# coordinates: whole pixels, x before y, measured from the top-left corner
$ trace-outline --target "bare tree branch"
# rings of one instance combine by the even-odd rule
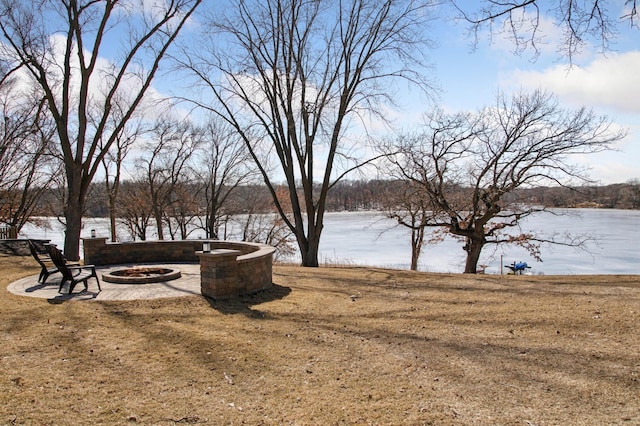
[[[473,9],[459,0],[450,0],[458,17],[469,24],[469,32],[473,39],[473,45],[477,46],[481,32],[486,29],[490,37],[497,34],[503,34],[513,42],[516,54],[520,54],[531,48],[536,58],[540,52],[538,45],[546,35],[542,30],[541,21],[542,15],[554,17],[556,25],[562,30],[563,36],[556,50],[572,64],[573,59],[587,43],[591,42],[599,45],[602,52],[610,51],[612,40],[617,37],[619,27],[625,21],[632,27],[637,27],[638,12],[635,0],[625,0],[625,10],[619,18],[612,15],[610,2],[604,2],[600,0],[582,1],[563,0],[556,2],[549,2],[548,10],[540,10],[546,3],[540,0],[510,1],[482,0],[477,9]]]

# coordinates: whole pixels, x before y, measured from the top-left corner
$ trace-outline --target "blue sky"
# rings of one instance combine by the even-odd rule
[[[514,92],[543,89],[556,94],[563,107],[572,109],[584,106],[591,108],[599,115],[607,115],[616,125],[629,130],[628,136],[614,147],[614,151],[579,157],[575,159],[589,170],[589,176],[600,184],[619,183],[640,178],[640,65],[640,30],[617,18],[624,14],[624,0],[608,0],[609,13],[619,32],[607,52],[602,53],[595,40],[589,40],[580,53],[574,56],[571,67],[567,58],[558,54],[558,46],[562,45],[562,34],[555,21],[556,16],[550,5],[557,5],[556,0],[538,0],[541,14],[539,31],[545,38],[537,44],[539,56],[531,48],[516,56],[514,43],[495,33],[490,38],[487,32],[481,33],[474,50],[465,23],[451,20],[452,11],[444,6],[433,6],[434,19],[428,33],[436,46],[427,53],[433,68],[428,70],[431,82],[440,89],[436,98],[439,107],[450,112],[478,109],[493,104],[498,91],[508,94]],[[419,125],[423,113],[432,109],[434,104],[414,95],[415,91],[400,90],[399,99],[402,111],[388,111],[396,127],[407,128]],[[468,10],[478,9],[481,2],[475,0],[458,0],[462,4],[468,4]],[[164,91],[164,85],[156,80],[155,86]],[[169,86],[176,84],[171,73]],[[197,31],[200,27],[196,26],[190,29]]]
[[[540,2],[543,15],[541,22],[547,44],[539,44],[540,54],[536,59],[533,50],[528,50],[520,55],[515,55],[513,42],[496,35],[490,40],[486,33],[480,35],[478,46],[473,50],[464,24],[444,19],[434,22],[433,37],[438,44],[432,53],[435,81],[441,89],[439,106],[450,111],[473,110],[493,103],[498,90],[509,93],[521,90],[533,90],[541,88],[556,94],[564,107],[569,108],[589,107],[599,114],[607,115],[618,125],[629,130],[628,136],[615,147],[617,151],[582,157],[578,160],[590,169],[590,176],[603,184],[623,182],[636,178],[640,180],[640,29],[630,27],[628,22],[617,21],[619,33],[609,51],[602,55],[598,45],[588,44],[575,58],[570,68],[567,59],[558,55],[557,49],[561,35],[553,21],[554,15],[544,7],[545,2]],[[624,0],[608,1],[610,14],[614,20],[623,15]],[[419,111],[421,103],[414,100],[409,102],[411,111]],[[470,8],[478,7],[474,0]]]

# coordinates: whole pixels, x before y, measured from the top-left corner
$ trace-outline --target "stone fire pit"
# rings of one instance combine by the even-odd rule
[[[275,248],[264,244],[232,241],[208,240],[178,240],[119,242],[107,243],[107,237],[99,238],[83,238],[84,263],[98,266],[115,265],[166,266],[178,265],[182,263],[200,263],[200,273],[201,295],[216,300],[222,300],[266,290],[272,286],[272,265]],[[115,275],[104,277],[105,281],[123,282],[121,278],[111,278]],[[162,282],[169,278],[164,276],[156,279]],[[144,278],[136,281],[145,283],[150,281]],[[132,280],[125,280],[127,284]],[[210,245],[205,248],[206,242]]]
[[[137,267],[122,269],[118,269],[102,275],[102,279],[107,282],[122,284],[144,284],[170,281],[181,277],[181,273],[180,270],[162,267],[149,266],[151,267]]]

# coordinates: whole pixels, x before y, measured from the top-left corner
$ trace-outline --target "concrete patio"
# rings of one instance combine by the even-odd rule
[[[161,264],[162,267],[181,270],[181,277],[172,281],[144,284],[122,284],[106,282],[102,278],[103,274],[114,270],[128,267],[143,266],[139,264],[112,265],[103,267],[96,267],[96,271],[99,277],[102,290],[99,292],[95,279],[89,279],[88,291],[84,291],[83,284],[78,284],[71,295],[66,294],[68,290],[67,286],[63,287],[62,293],[57,293],[61,277],[59,273],[52,274],[46,281],[45,285],[38,282],[38,274],[23,278],[8,285],[8,291],[17,295],[63,301],[68,300],[98,300],[102,301],[148,299],[201,295],[200,280],[200,265],[189,263],[173,263],[171,264]]]

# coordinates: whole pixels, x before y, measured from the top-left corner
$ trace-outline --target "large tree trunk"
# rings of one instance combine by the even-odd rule
[[[162,214],[158,207],[154,206],[153,210],[154,212],[154,216],[156,223],[156,228],[157,236],[158,240],[164,240],[163,223],[162,218]]]
[[[295,232],[302,260],[302,266],[307,267],[318,267],[319,263],[318,259],[319,251],[320,238],[323,225],[322,226],[323,217],[315,217],[308,216],[307,223],[308,235],[305,235],[304,229],[300,229],[300,226]],[[297,217],[300,221],[301,216]]]
[[[71,261],[78,261],[80,258],[79,254],[80,248],[80,237],[82,226],[82,219],[84,208],[84,199],[81,194],[82,192],[78,185],[74,185],[71,181],[68,186],[68,198],[65,207],[65,212],[66,227],[64,245],[64,254],[67,259]]]
[[[210,218],[210,222],[208,226],[206,238],[215,239],[220,239],[217,226],[216,225],[214,220]]]
[[[84,211],[87,189],[83,186],[82,170],[77,167],[71,166],[65,161],[66,165],[67,187],[67,198],[64,210],[66,225],[64,245],[64,254],[67,259],[71,261],[78,261],[80,258],[80,238],[82,227],[82,219]]]
[[[320,238],[314,238],[312,235],[307,241],[306,248],[299,244],[302,260],[302,266],[307,267],[318,267],[319,263],[318,259]]]
[[[115,214],[112,212],[109,213],[111,239],[112,243],[117,241],[117,237],[116,224],[117,226]]]
[[[212,187],[211,192],[211,199],[207,208],[208,211],[205,225],[206,231],[206,238],[219,239],[216,220],[218,213],[217,201],[215,201],[215,191]]]
[[[468,238],[467,242],[464,248],[467,254],[464,273],[477,274],[477,266],[482,249],[485,243],[484,234],[480,237],[472,237]]]
[[[416,253],[415,247],[412,247],[411,261],[410,270],[415,271],[417,271],[418,266],[418,262],[419,254]]]
[[[412,228],[411,243],[411,263],[410,270],[417,271],[418,267],[418,263],[421,252],[424,239],[424,228],[420,228],[418,229]]]

